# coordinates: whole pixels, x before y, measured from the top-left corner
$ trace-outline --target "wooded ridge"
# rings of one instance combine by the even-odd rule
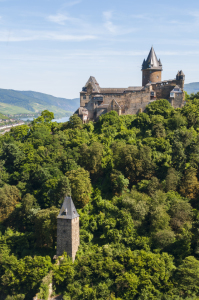
[[[46,110],[29,125],[24,125],[12,128],[10,132],[0,137],[0,291],[8,299],[31,299],[38,291],[41,299],[48,299],[48,286],[44,279],[52,273],[54,293],[63,295],[63,299],[96,300],[103,299],[167,300],[198,299],[199,295],[199,129],[199,93],[191,96],[186,96],[186,105],[180,109],[173,109],[167,100],[158,100],[148,105],[146,113],[119,116],[113,111],[100,117],[98,122],[83,124],[80,118],[76,115],[71,116],[69,121],[65,123],[52,122],[54,114]],[[56,250],[57,217],[65,194],[71,195],[80,216],[80,245],[74,263],[66,254],[59,264],[53,260]]]

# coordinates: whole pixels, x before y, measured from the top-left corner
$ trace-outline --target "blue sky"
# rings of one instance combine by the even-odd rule
[[[143,59],[147,57],[150,47],[153,45],[157,55],[161,60],[163,65],[163,79],[170,79],[174,78],[178,70],[182,69],[186,77],[186,83],[199,81],[199,2],[192,0],[188,1],[178,0],[158,1],[154,0],[148,1],[142,0],[138,1],[130,0],[70,0],[66,1],[62,0],[0,0],[0,88],[6,88],[20,90],[33,90],[67,98],[79,97],[79,93],[90,75],[95,76],[101,87],[124,87],[141,85],[141,66]]]

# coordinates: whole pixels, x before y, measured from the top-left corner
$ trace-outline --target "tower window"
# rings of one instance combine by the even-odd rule
[[[160,76],[157,76],[157,80],[159,77]]]
[[[84,101],[86,98],[86,96],[83,96]]]

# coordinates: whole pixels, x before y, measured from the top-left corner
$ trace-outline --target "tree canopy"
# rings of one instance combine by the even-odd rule
[[[180,109],[175,109],[164,99],[155,101],[147,106],[146,112],[135,115],[119,115],[113,111],[100,117],[96,123],[90,122],[84,125],[77,115],[71,116],[68,122],[60,124],[53,122],[53,114],[46,111],[28,125],[19,126],[0,137],[0,291],[5,299],[31,299],[38,292],[46,298],[49,281],[45,278],[53,278],[53,288],[55,293],[62,294],[64,299],[102,300],[106,299],[163,300],[196,300],[199,296],[199,153],[199,95],[186,95],[186,105]],[[80,216],[80,245],[74,264],[66,252],[60,261],[53,260],[56,250],[57,216],[65,195],[71,195]]]

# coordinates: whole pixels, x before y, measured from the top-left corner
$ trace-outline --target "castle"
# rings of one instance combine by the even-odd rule
[[[114,110],[120,115],[123,114],[136,114],[140,112],[144,112],[147,105],[152,102],[159,99],[167,99],[175,109],[184,106],[184,84],[185,76],[182,71],[178,71],[175,79],[162,81],[162,64],[160,60],[158,60],[153,47],[152,47],[146,60],[144,59],[142,66],[142,86],[138,87],[118,88],[101,88],[95,78],[96,77],[91,76],[80,93],[80,108],[75,112],[82,120],[84,124],[90,120],[95,121],[102,115],[107,112]]]
[[[75,256],[78,249],[80,243],[79,238],[79,216],[73,202],[71,197],[70,197],[65,196],[64,201],[58,216],[57,219],[57,257],[63,255],[64,251],[71,257],[73,261],[75,260]]]

